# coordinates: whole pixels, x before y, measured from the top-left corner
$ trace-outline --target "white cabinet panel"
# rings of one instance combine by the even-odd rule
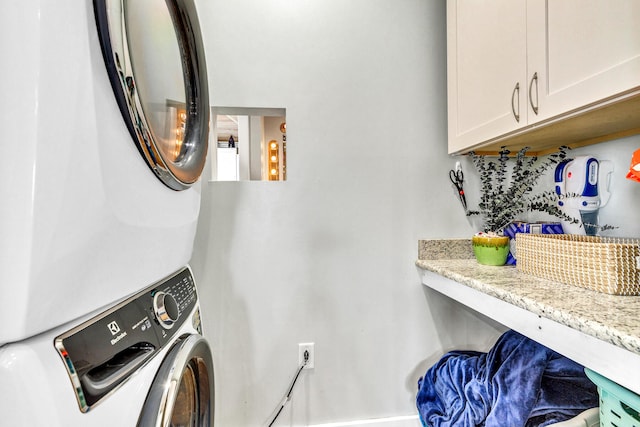
[[[530,7],[529,19],[536,17],[543,22],[529,22],[529,62],[531,69],[536,68],[539,76],[539,115],[530,122],[555,116],[622,93],[640,85],[640,1],[634,0],[570,0],[556,1],[528,0],[536,8]]]
[[[520,115],[520,123],[526,123],[526,110],[523,85],[526,78],[526,5],[524,0],[471,1],[467,0],[454,0],[447,3],[448,24],[449,110],[449,151],[456,151],[484,139],[509,131],[519,125],[512,111]],[[515,90],[517,84],[520,90]]]

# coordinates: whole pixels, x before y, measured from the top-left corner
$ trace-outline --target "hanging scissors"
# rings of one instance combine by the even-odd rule
[[[458,196],[463,207],[466,213],[467,207],[466,199],[463,187],[464,180],[464,176],[461,168],[457,164],[455,170],[449,170],[449,177],[451,181],[455,187],[458,193]]]

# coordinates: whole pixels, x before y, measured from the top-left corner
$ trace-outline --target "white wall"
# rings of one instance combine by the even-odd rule
[[[269,0],[199,1],[207,54],[212,105],[287,108],[287,182],[212,182],[204,186],[200,228],[192,264],[203,296],[205,330],[213,345],[216,368],[217,426],[255,426],[265,424],[286,391],[297,365],[297,343],[316,342],[316,368],[301,378],[292,403],[276,425],[309,424],[414,413],[416,381],[426,368],[425,359],[441,354],[441,342],[414,265],[418,238],[466,236],[471,232],[448,183],[447,170],[455,163],[446,155],[445,3],[419,0]]]
[[[469,347],[498,334],[490,323],[421,287],[414,264],[419,238],[466,237],[474,231],[465,218],[446,175],[456,161],[446,154],[445,1],[403,0],[208,0],[198,2],[206,44],[212,105],[248,107],[281,107],[287,109],[287,136],[288,182],[209,182],[203,186],[203,206],[192,264],[203,301],[205,332],[212,344],[216,366],[216,425],[225,427],[265,425],[285,392],[297,366],[297,343],[316,342],[315,369],[301,376],[293,400],[275,425],[303,425],[413,414],[417,378],[447,349]]]

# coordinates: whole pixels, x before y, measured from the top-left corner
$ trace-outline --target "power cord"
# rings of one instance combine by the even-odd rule
[[[309,359],[309,352],[305,349],[304,356],[304,360],[302,364],[298,368],[294,378],[285,396],[281,402],[280,406],[272,421],[269,423],[269,427],[272,427],[275,422],[289,400],[295,385],[299,376],[301,372],[307,364]]]

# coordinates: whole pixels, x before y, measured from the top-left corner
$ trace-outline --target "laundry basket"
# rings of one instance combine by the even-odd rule
[[[640,427],[640,396],[593,371],[585,369],[587,376],[596,384],[600,398],[600,427]]]

